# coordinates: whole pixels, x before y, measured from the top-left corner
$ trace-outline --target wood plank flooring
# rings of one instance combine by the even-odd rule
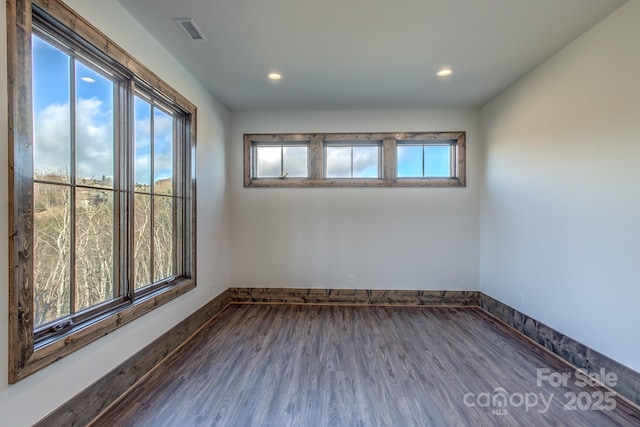
[[[640,426],[640,412],[621,400],[601,401],[606,389],[578,386],[571,367],[476,308],[319,306],[303,305],[253,305],[232,305],[132,389],[95,422],[94,426],[441,426]],[[571,374],[566,386],[555,386],[549,381],[537,382],[537,368],[549,368],[548,374]],[[615,405],[614,410],[595,410],[599,407],[606,408]]]

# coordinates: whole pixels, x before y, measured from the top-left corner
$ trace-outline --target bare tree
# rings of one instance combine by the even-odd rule
[[[39,326],[59,318],[70,315],[72,310],[79,311],[109,300],[116,296],[115,281],[114,248],[114,192],[109,189],[76,188],[66,185],[35,183],[34,188],[35,211],[34,215],[35,325]],[[173,209],[174,198],[162,195],[135,194],[134,245],[135,287],[140,288],[174,274],[173,257],[174,236]],[[71,191],[75,191],[75,207],[71,206]],[[48,181],[65,182],[65,177],[56,177]]]

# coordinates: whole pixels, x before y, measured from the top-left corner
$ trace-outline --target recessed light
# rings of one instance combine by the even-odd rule
[[[273,72],[268,74],[268,78],[271,80],[280,80],[282,77],[282,75],[278,73]]]
[[[450,76],[453,72],[450,68],[443,68],[436,73],[437,76],[442,77],[446,77]]]
[[[85,77],[87,76],[83,77],[82,76],[81,80],[88,83],[93,83],[96,81],[93,78],[89,77]]]

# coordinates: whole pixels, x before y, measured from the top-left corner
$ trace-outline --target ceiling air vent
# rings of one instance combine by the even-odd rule
[[[206,40],[206,38],[202,32],[197,26],[192,18],[173,18],[174,21],[187,37],[192,40]]]

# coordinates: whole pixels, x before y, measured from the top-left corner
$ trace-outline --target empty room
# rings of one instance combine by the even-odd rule
[[[0,132],[6,142],[0,153],[7,170],[0,176],[1,220],[6,226],[0,253],[0,316],[7,321],[0,334],[0,426],[640,426],[640,126],[640,0],[329,0],[316,2],[289,0],[7,0],[0,13]]]

